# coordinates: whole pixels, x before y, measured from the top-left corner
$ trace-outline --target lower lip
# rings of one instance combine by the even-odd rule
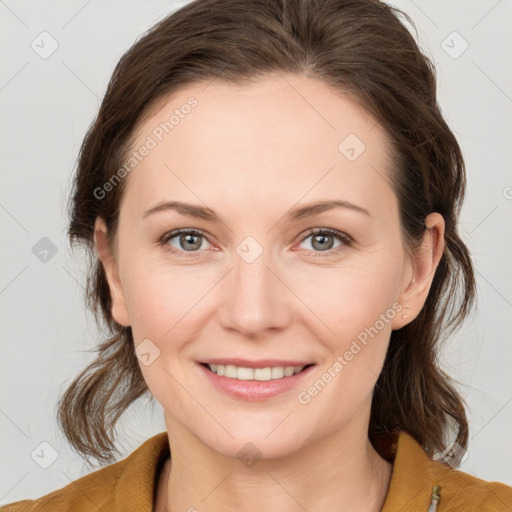
[[[235,398],[251,401],[262,401],[276,396],[293,388],[311,373],[315,365],[310,366],[299,373],[292,376],[282,378],[268,381],[240,380],[221,376],[211,371],[203,365],[199,364],[200,369],[219,391],[221,391]]]

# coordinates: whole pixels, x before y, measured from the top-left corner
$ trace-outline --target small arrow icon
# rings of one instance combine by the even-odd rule
[[[157,345],[150,340],[151,339],[146,338],[136,347],[135,351],[138,358],[144,366],[148,366],[154,362],[160,355],[160,350]]]
[[[441,43],[441,47],[449,57],[453,59],[457,59],[468,49],[469,45],[468,41],[457,31],[454,31],[449,34],[446,37]]]
[[[353,162],[365,151],[366,147],[362,140],[353,133],[351,133],[338,145],[338,149],[348,161]]]
[[[252,443],[248,442],[238,451],[237,456],[244,465],[249,468],[253,467],[262,457],[261,451]]]
[[[33,50],[38,54],[40,58],[45,59],[49,58],[54,52],[58,49],[59,45],[58,41],[49,33],[47,31],[43,31],[35,37],[32,41],[30,45]]]
[[[42,263],[46,263],[54,257],[58,250],[56,245],[47,237],[42,237],[32,248],[32,252]]]
[[[31,453],[31,457],[34,462],[42,469],[46,469],[52,465],[58,457],[58,453],[49,442],[44,441],[37,445]]]
[[[246,263],[251,263],[255,261],[259,257],[263,251],[263,249],[256,239],[255,240],[252,236],[248,236],[237,245],[236,251]]]

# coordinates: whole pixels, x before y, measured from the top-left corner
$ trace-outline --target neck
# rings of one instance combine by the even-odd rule
[[[166,429],[173,434],[170,440],[172,459],[161,486],[165,493],[166,512],[211,512],[220,510],[241,512],[259,510],[279,510],[283,512],[295,512],[332,510],[334,504],[337,511],[379,512],[385,500],[391,476],[392,466],[377,454],[366,436],[367,429],[356,429],[348,427],[316,443],[312,443],[288,456],[273,460],[261,459],[251,467],[247,467],[236,458],[224,456],[209,449],[182,427],[174,423]]]

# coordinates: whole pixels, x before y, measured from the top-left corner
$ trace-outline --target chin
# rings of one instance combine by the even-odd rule
[[[211,449],[224,456],[238,459],[249,468],[260,460],[275,460],[293,455],[300,447],[301,441],[287,437],[270,441],[263,436],[260,438],[249,437],[239,438],[235,437],[222,443],[210,446]]]
[[[295,454],[306,442],[306,440],[303,427],[296,432],[291,431],[289,424],[277,426],[283,420],[283,416],[277,421],[273,422],[272,428],[263,427],[253,420],[251,428],[244,422],[224,426],[233,437],[224,432],[218,437],[212,439],[211,433],[203,432],[203,436],[199,435],[197,437],[212,450],[227,457],[238,458],[249,467],[256,460],[264,459],[269,460],[282,458]]]

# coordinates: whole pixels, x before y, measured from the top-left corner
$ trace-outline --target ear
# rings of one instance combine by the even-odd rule
[[[120,324],[126,326],[130,326],[129,316],[121,283],[116,259],[109,246],[107,237],[108,231],[105,222],[101,217],[97,217],[95,224],[94,239],[98,256],[104,268],[110,291],[112,302],[112,308],[111,313],[115,320]]]
[[[445,245],[444,238],[445,225],[443,217],[438,213],[431,213],[425,219],[426,229],[421,243],[410,261],[410,265],[399,296],[398,301],[403,307],[399,314],[393,319],[392,326],[393,330],[399,329],[413,320],[420,312],[426,300],[438,265],[443,254]]]

